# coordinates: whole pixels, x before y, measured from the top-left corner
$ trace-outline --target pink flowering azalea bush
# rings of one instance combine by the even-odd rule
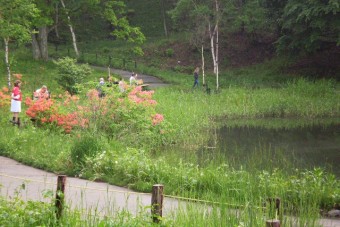
[[[157,103],[153,98],[154,91],[143,91],[140,85],[133,88],[125,94],[119,93],[108,93],[104,98],[99,98],[96,90],[90,90],[87,94],[88,100],[88,104],[84,113],[84,117],[88,118],[92,127],[95,127],[108,135],[117,139],[124,138],[124,140],[132,144],[150,142],[154,142],[155,137],[164,136],[165,128],[169,127],[165,121],[163,115],[156,112],[155,108]]]
[[[143,91],[140,85],[133,88],[125,93],[121,93],[116,91],[107,92],[105,97],[99,98],[97,89],[90,89],[81,99],[77,96],[67,93],[51,99],[41,99],[34,101],[28,97],[26,100],[27,109],[26,113],[38,126],[63,129],[65,133],[70,133],[74,130],[91,130],[105,134],[112,138],[119,139],[124,138],[124,141],[133,144],[155,142],[156,137],[165,136],[170,126],[166,123],[162,114],[156,112],[156,107],[157,103],[153,98],[154,91]]]
[[[72,108],[67,111],[63,111],[63,108],[68,105],[71,96],[73,100],[78,100],[72,96],[66,95],[66,99],[62,102],[58,102],[52,99],[41,99],[34,101],[30,98],[26,98],[25,103],[27,106],[26,115],[32,119],[38,126],[44,126],[52,128],[55,127],[63,129],[65,133],[71,133],[72,129],[77,128],[87,128],[87,120],[81,117],[78,112],[72,110]]]
[[[0,91],[0,108],[3,107],[8,107],[10,104],[11,96],[8,88],[7,87],[3,87]]]

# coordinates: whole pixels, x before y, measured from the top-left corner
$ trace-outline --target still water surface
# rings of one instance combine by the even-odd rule
[[[321,123],[309,124],[290,125],[283,122],[270,124],[266,121],[266,125],[257,124],[251,125],[246,125],[228,124],[216,129],[210,131],[211,137],[206,145],[202,146],[197,152],[198,163],[202,164],[208,160],[226,160],[236,168],[252,168],[261,169],[286,168],[286,169],[322,167],[332,172],[340,179],[340,123],[323,124]],[[272,127],[267,126],[272,125]]]
[[[317,120],[285,119],[262,119],[258,120],[253,120],[229,121],[216,128],[211,128],[203,131],[199,137],[204,139],[198,139],[194,145],[186,146],[172,147],[155,153],[156,157],[162,156],[176,164],[179,160],[203,167],[209,165],[217,165],[226,164],[236,169],[243,169],[251,171],[256,170],[264,170],[271,171],[275,169],[280,169],[287,173],[296,171],[294,169],[305,169],[310,170],[319,167],[334,174],[340,179],[340,119]]]

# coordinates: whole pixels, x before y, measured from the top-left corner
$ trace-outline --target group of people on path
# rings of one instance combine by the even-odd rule
[[[21,111],[22,94],[21,89],[21,84],[22,84],[20,80],[16,80],[14,83],[14,86],[11,93],[11,104],[10,111],[12,112],[13,116],[12,120],[9,121],[14,125],[18,125],[20,128],[21,123],[20,119],[19,114]],[[50,98],[50,94],[47,89],[47,86],[43,85],[43,86],[35,91],[34,90],[33,96],[33,100],[44,99],[48,99]]]
[[[117,84],[120,92],[122,93],[126,91],[126,88],[127,86],[122,77],[120,77],[119,81],[112,81],[112,77],[109,76],[108,79],[109,84],[106,84],[104,78],[100,78],[99,81],[99,83],[97,87],[98,95],[101,98],[105,96],[104,86],[106,85],[110,87],[113,84]],[[131,77],[130,75],[129,82],[130,86],[134,86],[138,85],[137,74],[133,72],[132,71]]]

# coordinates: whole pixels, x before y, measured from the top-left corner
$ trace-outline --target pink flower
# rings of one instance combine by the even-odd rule
[[[152,118],[152,124],[155,125],[159,124],[164,120],[164,116],[160,114],[156,113],[158,114],[155,114]]]

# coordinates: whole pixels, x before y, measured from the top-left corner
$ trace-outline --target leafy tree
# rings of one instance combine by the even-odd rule
[[[224,0],[224,7],[223,12],[224,24],[221,24],[227,32],[237,32],[239,31],[251,34],[263,32],[263,31],[268,29],[268,25],[266,17],[266,10],[262,2],[258,0]]]
[[[298,0],[288,0],[283,12],[281,23],[282,23],[283,33],[277,43],[279,52],[283,52],[287,50],[294,52],[304,52],[309,53],[324,49],[328,49],[340,44],[340,4],[338,0],[308,0],[302,2]]]
[[[0,6],[0,37],[3,38],[5,46],[5,61],[7,70],[8,84],[9,88],[11,78],[9,58],[9,42],[14,41],[19,43],[24,43],[30,41],[31,27],[31,22],[33,18],[37,16],[39,12],[36,7],[32,0],[2,0]]]
[[[62,24],[67,24],[69,27],[71,32],[73,45],[77,54],[78,50],[76,46],[75,32],[76,28],[71,20],[73,18],[81,17],[83,15],[87,15],[94,19],[92,21],[103,20],[111,24],[112,31],[111,34],[116,37],[139,44],[144,42],[145,38],[139,28],[130,26],[126,16],[126,10],[124,2],[119,0],[70,0],[64,3],[64,0],[36,0],[38,6],[44,13],[41,17],[36,20],[35,24],[39,32],[37,36],[33,38],[33,55],[35,59],[41,59],[48,60],[47,43],[48,34],[54,30],[58,35],[57,28]],[[140,50],[136,51],[140,53]]]
[[[262,2],[265,11],[266,17],[267,22],[274,28],[273,31],[274,35],[278,37],[280,35],[282,23],[280,23],[283,13],[283,12],[288,0],[263,0],[263,4]]]
[[[56,8],[57,10],[59,0],[35,0],[36,5],[38,9],[39,9],[41,13],[39,17],[35,18],[33,22],[34,29],[38,32],[32,34],[32,48],[33,58],[37,60],[42,59],[46,61],[48,60],[48,33],[57,27],[56,21],[59,17],[55,15]]]

